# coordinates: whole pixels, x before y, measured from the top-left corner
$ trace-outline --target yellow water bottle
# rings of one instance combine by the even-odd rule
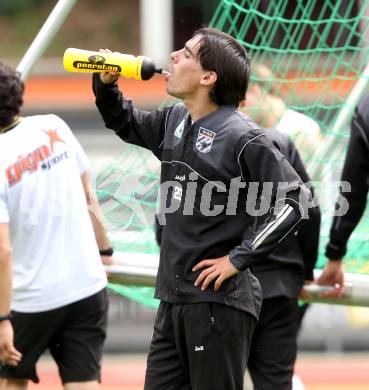
[[[139,80],[148,80],[156,73],[162,73],[162,69],[157,67],[151,58],[143,56],[136,56],[114,52],[107,52],[91,51],[74,48],[67,48],[64,54],[63,63],[65,70],[72,72],[91,72],[98,73],[110,71],[118,73],[127,78],[133,78]]]

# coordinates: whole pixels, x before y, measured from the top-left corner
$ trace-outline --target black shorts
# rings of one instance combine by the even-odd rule
[[[161,302],[157,314],[147,364],[144,390],[242,390],[245,370],[252,335],[257,321],[251,314],[217,303],[173,304]]]
[[[12,312],[12,323],[14,331],[14,347],[24,355],[18,367],[0,366],[0,377],[11,379],[29,379],[36,383],[40,382],[36,371],[36,363],[43,352],[48,349],[58,366],[61,379],[63,383],[100,380],[100,370],[103,346],[106,334],[108,302],[106,288],[92,296],[60,308],[44,312],[30,313]]]

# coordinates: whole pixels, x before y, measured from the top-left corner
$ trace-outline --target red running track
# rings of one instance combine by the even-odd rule
[[[345,355],[332,357],[327,355],[301,355],[298,360],[296,368],[296,372],[302,379],[307,390],[369,390],[369,354],[361,355]],[[145,368],[145,356],[139,355],[127,355],[123,356],[106,356],[103,363],[102,382],[101,390],[141,390],[143,387]],[[31,385],[28,389],[51,390],[62,389],[58,376],[56,368],[54,364],[51,360],[45,358],[39,364],[38,371],[41,381],[39,385]]]

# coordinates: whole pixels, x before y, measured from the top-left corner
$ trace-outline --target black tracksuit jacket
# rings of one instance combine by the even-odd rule
[[[162,208],[174,210],[165,214],[155,297],[166,302],[177,303],[217,302],[248,312],[258,318],[261,304],[261,294],[260,285],[249,269],[256,262],[264,258],[284,239],[291,235],[303,221],[307,212],[304,208],[311,194],[302,184],[299,177],[267,135],[244,114],[230,106],[224,106],[192,123],[190,115],[184,105],[180,104],[150,112],[135,109],[130,100],[124,98],[116,84],[102,85],[98,75],[93,76],[93,86],[97,106],[107,127],[113,129],[122,140],[151,150],[161,162]],[[274,205],[270,208],[270,219],[255,230],[254,217],[249,215],[248,207],[253,207],[247,196],[251,182],[271,182],[275,196],[278,182],[294,183],[284,202],[274,204],[278,212],[272,213]],[[219,258],[228,254],[234,266],[242,271],[224,281],[218,293],[213,291],[212,284],[205,292],[193,285],[200,271],[193,273],[192,267],[203,259]],[[249,206],[245,208],[247,198]]]
[[[349,143],[341,177],[341,181],[349,182],[351,186],[351,191],[339,194],[348,201],[349,208],[346,214],[342,216],[335,216],[330,231],[330,239],[326,249],[326,255],[329,259],[336,260],[341,259],[346,253],[347,247],[347,243],[351,234],[359,222],[364,212],[367,200],[369,185],[369,95],[366,95],[360,102],[356,108],[355,112],[351,125],[351,131]],[[340,209],[338,203],[336,209]]]
[[[294,299],[297,298],[305,281],[313,281],[314,277],[313,272],[318,256],[321,216],[320,207],[317,205],[309,210],[309,221],[299,228],[290,240],[285,240],[271,253],[268,256],[253,264],[252,269],[261,286],[264,299],[278,297],[282,296]],[[307,173],[298,151],[289,136],[274,129],[265,129],[266,133],[270,136],[275,143],[280,151],[298,174],[304,183],[312,181]],[[156,217],[155,226],[156,240],[161,246],[162,226]],[[256,217],[255,221],[255,225],[265,222],[265,217]],[[312,195],[314,190],[311,186]]]

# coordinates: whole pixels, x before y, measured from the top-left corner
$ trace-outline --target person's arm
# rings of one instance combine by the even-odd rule
[[[314,279],[313,271],[318,258],[321,216],[320,208],[317,201],[315,207],[309,208],[309,221],[298,229],[297,237],[304,262],[304,279],[306,283],[312,282]],[[310,183],[311,181],[298,152],[292,141],[289,141],[289,153],[291,166],[292,166],[300,177],[303,183]],[[313,199],[315,199],[314,194],[314,188],[310,185],[310,189]]]
[[[340,190],[340,196],[346,198],[349,208],[345,215],[334,217],[330,231],[330,238],[326,248],[325,254],[328,259],[322,273],[316,282],[321,285],[330,285],[336,288],[323,296],[339,298],[343,296],[345,291],[344,284],[344,271],[343,258],[346,253],[349,238],[359,222],[364,212],[367,200],[368,188],[369,156],[369,144],[368,140],[369,130],[367,125],[360,113],[360,109],[356,109],[355,116],[351,125],[351,131],[349,143],[341,178],[341,181],[350,183],[352,191],[342,194],[342,187]],[[366,109],[364,105],[361,109]],[[340,206],[337,204],[336,209]]]
[[[341,182],[348,182],[351,186],[351,191],[342,195],[342,188],[340,196],[346,198],[349,206],[347,213],[341,216],[334,216],[330,233],[330,239],[326,249],[326,254],[327,258],[333,261],[342,259],[346,253],[347,245],[350,236],[360,220],[364,212],[366,204],[368,191],[369,157],[368,159],[369,151],[368,141],[366,138],[369,133],[368,125],[364,122],[359,112],[357,112],[351,126],[351,131],[349,143],[344,165],[341,178]]]
[[[15,366],[20,362],[22,356],[15,348],[13,342],[13,330],[10,319],[12,292],[12,259],[9,235],[9,227],[8,223],[0,223],[0,362],[10,365]]]
[[[92,191],[90,185],[88,172],[86,172],[81,175],[81,178],[85,194],[89,212],[94,231],[97,244],[100,251],[101,257],[103,264],[109,265],[114,263],[112,255],[112,246],[108,238],[105,227],[103,225],[103,219],[101,210],[97,199],[95,195]]]
[[[61,132],[68,147],[70,157],[75,159],[75,163],[80,175],[83,188],[89,213],[93,227],[97,244],[101,252],[104,251],[109,255],[101,255],[103,264],[113,264],[113,259],[111,254],[112,249],[102,222],[103,220],[101,211],[95,195],[91,188],[89,181],[89,173],[90,163],[81,145],[67,124],[67,123],[57,116],[54,116],[54,123]]]
[[[112,78],[110,83],[102,83],[101,78],[105,75],[93,74],[93,89],[96,99],[96,105],[107,128],[113,129],[120,138],[126,142],[140,146],[150,150],[160,159],[161,153],[160,146],[164,138],[165,128],[168,115],[171,109],[167,108],[150,112],[136,109],[131,100],[124,98],[118,87],[118,83]]]
[[[9,227],[8,223],[0,223],[0,317],[4,317],[10,314],[11,301],[12,293],[12,260],[10,243],[9,238]]]

